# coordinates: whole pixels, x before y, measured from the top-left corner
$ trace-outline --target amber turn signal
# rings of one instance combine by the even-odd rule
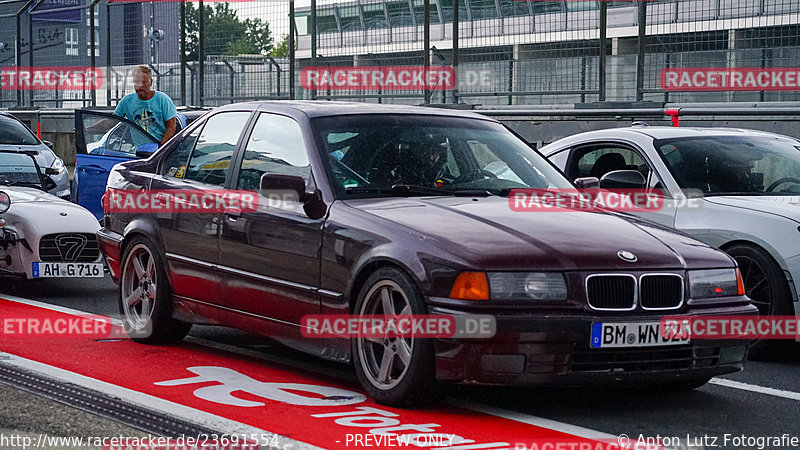
[[[745,295],[746,292],[745,289],[742,276],[739,268],[738,267],[735,269],[737,284],[737,295],[741,295],[739,296]]]
[[[486,274],[482,272],[462,272],[457,278],[451,290],[450,297],[454,299],[471,300],[489,300],[489,289]]]

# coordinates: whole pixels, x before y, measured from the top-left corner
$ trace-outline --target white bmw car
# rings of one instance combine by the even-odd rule
[[[25,152],[12,152],[0,151],[0,274],[20,276],[29,279],[59,277],[103,277],[104,273],[95,234],[100,227],[95,217],[85,208],[69,202],[47,192],[49,185],[55,184],[49,177],[49,168],[43,174],[32,154]]]
[[[591,177],[600,179],[601,188],[643,188],[660,191],[665,197],[664,207],[660,211],[637,212],[637,216],[681,230],[706,243],[728,252],[739,263],[747,293],[762,315],[800,315],[800,303],[797,294],[800,290],[800,141],[789,137],[756,131],[733,129],[649,127],[641,126],[585,132],[561,139],[539,150],[572,179]],[[691,191],[702,193],[702,200],[686,202],[683,197]]]

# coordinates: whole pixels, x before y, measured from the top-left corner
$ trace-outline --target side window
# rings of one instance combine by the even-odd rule
[[[284,116],[262,113],[258,119],[247,143],[237,184],[238,189],[255,190],[259,189],[261,174],[268,173],[301,176],[308,182],[310,175],[310,167],[300,125],[292,119]]]
[[[229,169],[232,156],[241,133],[250,115],[250,112],[223,112],[215,115],[208,119],[196,143],[186,170],[185,179],[223,186]]]
[[[569,172],[569,176],[573,179],[581,177],[595,177],[600,178],[609,172],[619,170],[639,170],[647,179],[651,171],[650,167],[639,153],[632,149],[625,147],[610,145],[599,145],[588,148],[576,149]]]
[[[123,157],[134,157],[139,146],[154,142],[153,138],[128,123],[105,117],[86,114],[83,119],[83,130],[87,153],[90,154]]]
[[[183,178],[186,172],[187,162],[191,153],[194,148],[200,134],[202,127],[198,127],[191,133],[185,137],[165,160],[162,169],[162,174],[166,176],[178,178]]]
[[[548,157],[549,160],[560,169],[563,171],[565,171],[568,159],[570,152],[566,150],[562,150]]]

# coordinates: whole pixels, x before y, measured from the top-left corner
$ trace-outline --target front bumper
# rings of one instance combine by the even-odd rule
[[[119,278],[121,260],[120,247],[123,237],[121,234],[112,231],[102,227],[96,234],[100,252],[107,265],[110,274],[114,282],[117,283]]]
[[[650,314],[603,315],[574,312],[561,314],[495,314],[497,333],[490,339],[439,339],[435,340],[436,362],[436,376],[437,380],[470,384],[505,385],[581,385],[618,382],[661,383],[707,378],[741,370],[746,357],[749,340],[715,340],[697,339],[683,345],[625,348],[596,349],[590,347],[590,331],[593,322],[657,322],[662,316]],[[719,315],[757,315],[757,310],[753,305],[741,304],[732,307],[667,315],[690,316],[702,314]],[[432,307],[431,314],[464,314],[449,307]]]

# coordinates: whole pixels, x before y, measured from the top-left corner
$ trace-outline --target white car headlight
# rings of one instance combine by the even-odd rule
[[[537,273],[497,272],[491,272],[487,276],[492,300],[523,300],[527,299],[538,300],[567,300],[567,289],[565,279],[562,273],[543,272]]]
[[[731,268],[729,269],[693,270],[689,271],[690,293],[690,297],[694,299],[699,299],[743,295],[745,294],[742,278],[738,268]]]
[[[0,191],[0,214],[1,214],[7,211],[10,207],[11,201],[10,196],[6,193],[2,191]]]
[[[52,164],[51,163],[51,168],[57,170],[59,174],[65,171],[66,169],[63,160],[60,158],[56,157]]]

